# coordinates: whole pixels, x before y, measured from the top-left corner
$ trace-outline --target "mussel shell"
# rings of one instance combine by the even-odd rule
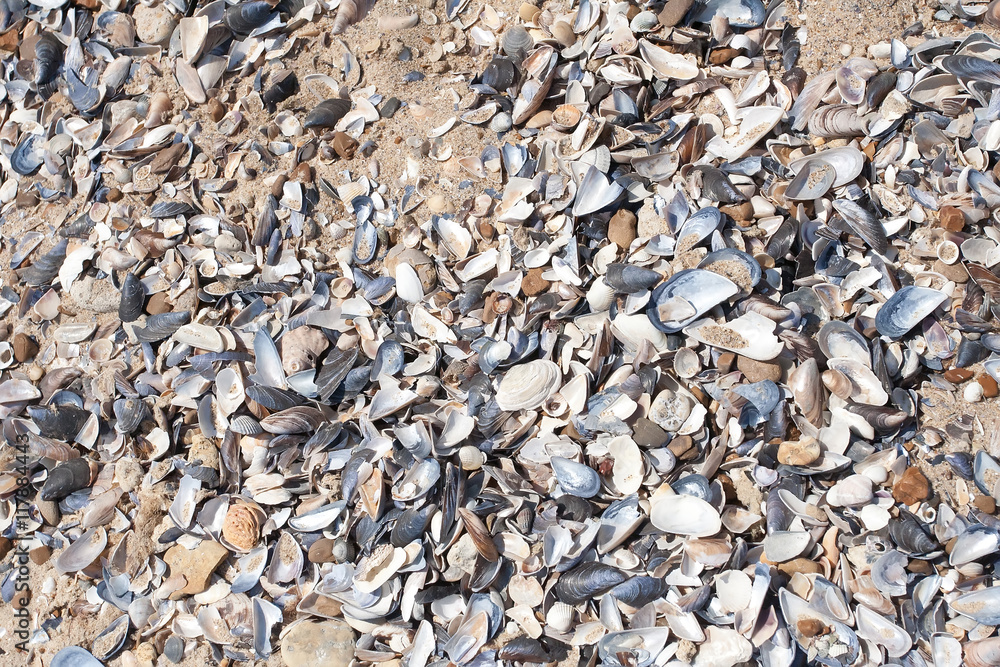
[[[400,548],[405,547],[414,541],[422,538],[428,522],[436,509],[436,505],[429,505],[423,508],[407,508],[395,519],[390,535],[390,540],[393,545]]]
[[[597,472],[588,466],[563,457],[553,456],[550,461],[561,490],[567,494],[583,498],[591,498],[600,491],[601,485],[600,477]]]
[[[149,409],[145,402],[138,398],[122,398],[115,401],[114,406],[114,413],[117,420],[115,428],[120,433],[129,434],[135,431],[150,415]]]
[[[141,342],[152,343],[161,341],[171,336],[182,326],[190,322],[191,314],[187,311],[159,313],[147,318],[145,327],[134,329],[135,337]]]
[[[96,478],[96,464],[89,459],[81,457],[62,462],[51,470],[40,492],[41,500],[60,500],[79,490],[88,488]]]
[[[143,284],[134,273],[130,272],[125,275],[122,285],[120,302],[118,311],[119,319],[123,322],[131,322],[136,320],[141,316],[144,303],[145,290]]]
[[[265,0],[251,0],[242,2],[229,6],[223,14],[223,23],[238,35],[248,35],[258,28],[268,23],[274,15],[273,5]]]
[[[390,376],[399,373],[405,365],[404,352],[402,345],[397,341],[390,339],[386,339],[378,348],[371,371],[371,379],[374,381],[384,374]]]
[[[634,294],[650,289],[659,282],[662,276],[658,272],[634,265],[621,263],[614,263],[609,265],[604,280],[616,291],[628,294]]]
[[[373,261],[377,255],[378,249],[378,235],[377,228],[369,221],[364,221],[356,226],[352,250],[354,260],[359,264],[364,265]]]
[[[26,133],[17,144],[10,156],[11,169],[22,176],[28,176],[34,174],[44,162],[42,155],[43,145],[45,141],[43,136],[35,133]]]
[[[128,613],[121,615],[105,628],[94,640],[92,644],[92,649],[95,657],[100,660],[109,660],[124,647],[130,626],[130,619]]]
[[[335,98],[331,98],[320,103],[307,114],[303,122],[303,127],[307,129],[314,128],[332,128],[350,111],[351,105],[350,100]]]
[[[245,388],[247,398],[261,405],[269,410],[282,411],[303,404],[303,400],[293,392],[284,389],[258,384],[251,384]]]
[[[875,316],[875,325],[880,334],[893,339],[900,339],[948,299],[947,295],[936,289],[909,285],[903,287],[891,296],[881,307]]]
[[[577,605],[603,594],[627,580],[629,576],[617,568],[603,563],[588,561],[561,575],[553,590],[558,600],[570,605]]]
[[[642,607],[658,599],[665,597],[669,589],[664,579],[656,577],[644,576],[636,576],[616,586],[609,593],[622,603],[637,608]]]
[[[832,203],[835,209],[847,223],[854,232],[859,236],[878,254],[883,255],[888,251],[888,241],[884,227],[873,213],[856,202],[846,199],[837,199]]]
[[[749,291],[758,284],[764,274],[759,262],[747,253],[735,248],[723,248],[710,253],[698,264],[698,269],[704,269],[718,274],[727,278],[743,290]]]
[[[701,209],[686,220],[681,226],[677,233],[677,253],[689,250],[709,238],[722,222],[722,214],[717,207],[712,206]]]
[[[77,646],[68,646],[59,650],[49,663],[50,667],[103,667],[103,664],[84,648]]]
[[[665,333],[675,333],[682,330],[716,306],[739,293],[739,287],[727,278],[717,273],[702,269],[687,269],[676,273],[653,290],[646,311],[648,317],[655,327]],[[664,321],[661,316],[661,307],[676,298],[682,300],[690,306],[689,312],[684,313],[683,319],[671,319]]]
[[[277,105],[291,97],[298,91],[298,81],[294,71],[285,69],[271,75],[269,87],[265,90],[262,96],[263,103],[273,112]]]
[[[512,59],[507,57],[499,56],[494,56],[483,72],[481,78],[481,82],[497,91],[503,91],[509,88],[513,83],[517,75],[517,68]]]
[[[261,211],[257,219],[251,241],[254,246],[265,247],[268,245],[274,233],[279,227],[279,222],[276,212],[278,208],[278,201],[273,195],[269,194],[265,197]]]
[[[899,519],[891,521],[889,525],[889,533],[893,541],[902,552],[914,555],[925,555],[933,552],[940,547],[923,528],[920,523],[911,513],[903,511],[900,515]]]
[[[37,406],[28,406],[27,411],[42,436],[65,441],[72,441],[84,426],[93,413],[74,405],[56,404],[47,407]]]
[[[763,2],[759,0],[709,0],[696,6],[689,19],[693,23],[711,23],[714,16],[723,16],[727,18],[730,26],[738,28],[752,28],[761,25],[764,21],[766,13]]]
[[[68,243],[68,239],[63,238],[51,250],[37,260],[22,273],[22,278],[26,284],[33,286],[40,286],[50,284],[56,277],[66,258]]]
[[[549,655],[538,640],[527,637],[517,637],[507,642],[497,653],[497,659],[505,661],[513,661],[525,663],[543,663],[551,661]]]

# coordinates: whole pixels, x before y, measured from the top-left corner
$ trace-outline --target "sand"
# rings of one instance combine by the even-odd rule
[[[374,143],[372,152],[328,163],[312,159],[313,179],[324,178],[335,186],[365,174],[379,173],[379,181],[389,184],[387,195],[397,199],[404,185],[416,183],[412,174],[404,181],[410,159],[426,179],[421,192],[427,197],[441,195],[449,208],[462,206],[487,189],[501,187],[497,175],[480,182],[460,170],[457,159],[477,154],[486,141],[497,143],[488,130],[459,123],[440,140],[453,156],[440,162],[426,155],[428,132],[459,113],[470,97],[467,82],[490,59],[486,49],[432,59],[433,45],[461,39],[443,20],[443,3],[422,0],[416,8],[423,16],[438,16],[438,23],[401,31],[387,31],[379,27],[379,18],[408,11],[411,5],[383,0],[369,18],[343,35],[363,67],[363,82],[385,97],[396,96],[407,104],[392,119],[371,125],[362,140]],[[946,35],[969,30],[957,20],[943,25],[932,20],[935,7],[906,0],[882,2],[876,0],[804,2],[793,20],[808,31],[800,62],[810,75],[843,62],[842,47],[850,45],[852,55],[863,55],[870,44],[901,36],[903,30],[920,19],[926,30]],[[56,575],[50,562],[30,568],[31,614],[61,618],[47,627],[49,640],[37,647],[28,659],[10,652],[13,608],[0,605],[0,665],[47,665],[57,650],[70,645],[88,646],[93,637],[121,612],[83,604],[89,582]],[[174,112],[187,127],[201,126],[193,140],[201,151],[211,156],[228,153],[252,140],[261,140],[271,117],[266,111],[248,113],[241,130],[229,138],[219,134],[206,106],[190,107],[172,78],[152,73],[134,86],[146,86],[146,93],[166,91],[174,101]],[[1000,426],[1000,413],[993,402],[968,404],[958,395],[934,389],[927,393],[923,425],[941,428],[965,414],[983,426],[974,430],[970,443],[948,442],[940,452],[991,446],[990,434]],[[343,79],[332,57],[338,50],[338,40],[328,34],[332,19],[327,16],[296,33],[298,43],[279,65],[300,73],[317,72]],[[24,208],[6,219],[9,235],[37,228],[47,232],[78,216],[85,202],[80,197],[65,205],[42,205]],[[243,202],[250,211],[255,210],[275,177],[293,168],[293,153],[279,157],[271,167],[246,160],[259,174],[257,181],[243,182],[225,199]],[[139,509],[143,521],[136,544],[142,558],[161,550],[148,535],[167,502],[155,492],[142,497],[154,506]],[[939,494],[953,493],[955,481],[946,466],[921,465]],[[300,93],[278,108],[300,117],[321,98],[304,85]],[[254,78],[228,79],[220,94],[227,105],[250,92]],[[318,248],[330,258],[347,240],[328,230],[319,239]],[[185,666],[211,664],[209,647],[203,641],[182,661]],[[15,315],[7,318],[9,329],[41,336],[43,328]],[[517,13],[520,1],[498,0],[490,4],[506,22]],[[334,221],[347,215],[340,205],[323,195],[319,209]],[[79,308],[61,321],[108,321],[110,317]],[[140,211],[153,199],[138,193],[124,197]],[[403,76],[414,70],[424,75],[422,80],[402,84]],[[557,14],[569,9],[569,3],[545,3]],[[0,251],[0,266],[9,267],[10,248]],[[404,46],[412,50],[412,60],[402,61],[397,58]],[[243,223],[251,231],[256,214],[249,212]],[[267,661],[253,664],[281,665],[277,653]],[[289,609],[284,621],[294,620],[295,612]],[[124,665],[121,655],[108,664]],[[466,20],[477,11],[474,7],[462,16]],[[202,201],[210,212],[214,203]],[[268,64],[265,73],[279,68]],[[17,281],[8,271],[7,281]]]

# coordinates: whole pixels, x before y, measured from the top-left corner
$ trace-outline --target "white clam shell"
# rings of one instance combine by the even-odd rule
[[[722,528],[721,514],[711,504],[697,497],[685,495],[672,495],[655,500],[650,513],[650,520],[656,528],[668,533],[696,537],[707,537],[715,534]]]

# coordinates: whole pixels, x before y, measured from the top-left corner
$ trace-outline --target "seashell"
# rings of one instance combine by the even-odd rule
[[[554,78],[558,55],[552,47],[544,45],[537,48],[522,62],[522,66],[528,75],[528,79],[522,86],[511,112],[513,124],[519,125],[525,122],[539,109],[547,94]]]
[[[880,334],[893,339],[898,339],[904,336],[939,306],[947,300],[947,296],[938,290],[909,285],[903,287],[892,295],[881,307],[875,317],[875,325]]]
[[[75,458],[56,465],[49,474],[40,491],[40,499],[48,501],[62,499],[77,491],[88,488],[97,480],[98,468],[97,463],[85,458]]]
[[[696,352],[689,348],[685,347],[678,350],[675,354],[673,362],[674,372],[681,378],[689,379],[695,376],[702,368],[701,362]]]
[[[573,130],[581,120],[583,114],[577,106],[568,104],[564,104],[557,107],[552,114],[551,126],[555,129],[564,132],[569,132]]]
[[[563,603],[574,606],[603,594],[627,580],[628,575],[613,567],[600,562],[587,561],[561,575],[553,590],[557,599]]]
[[[600,491],[601,483],[599,475],[590,467],[562,457],[553,456],[550,460],[555,476],[559,483],[560,489],[567,494],[582,498],[591,498]]]
[[[26,269],[21,276],[25,283],[32,286],[38,286],[50,284],[58,274],[66,258],[68,246],[68,239],[62,239],[55,246]]]
[[[138,398],[123,398],[115,401],[114,406],[114,412],[117,422],[114,428],[120,433],[129,434],[138,429],[142,422],[150,418],[150,412],[148,407],[145,402]]]
[[[34,80],[36,87],[40,88],[52,82],[56,77],[59,69],[63,62],[63,46],[51,32],[43,32],[39,36],[34,46],[34,67],[35,71]]]
[[[422,509],[410,508],[403,511],[396,520],[391,531],[390,540],[394,546],[401,548],[422,537],[433,512],[437,509],[433,504]]]
[[[645,156],[638,156],[631,158],[631,164],[637,174],[654,182],[660,182],[668,180],[676,171],[679,165],[679,159],[677,154],[670,152],[663,152]]]
[[[298,81],[294,71],[285,69],[271,74],[269,81],[269,85],[262,95],[262,100],[269,111],[274,112],[279,104],[295,95],[298,90]]]
[[[581,216],[590,214],[612,205],[621,196],[624,191],[623,187],[616,182],[609,182],[605,176],[596,167],[590,165],[579,187],[573,206],[572,212],[574,216]]]
[[[497,388],[496,399],[498,406],[504,411],[530,410],[538,408],[562,383],[562,372],[556,364],[545,360],[537,359],[513,367],[505,373]]]
[[[845,666],[857,659],[860,649],[857,637],[852,630],[835,619],[811,607],[803,600],[783,587],[779,592],[779,601],[791,635],[804,651],[812,650],[816,660],[823,664]]]
[[[61,553],[55,560],[55,569],[61,573],[77,572],[88,567],[101,555],[107,544],[107,533],[103,527],[90,528]]]
[[[122,614],[97,635],[91,644],[91,650],[95,658],[99,660],[109,660],[124,647],[130,627],[130,619],[128,614]]]
[[[671,534],[676,534],[693,537],[708,537],[717,533],[722,527],[721,517],[718,511],[703,499],[688,495],[673,495],[657,500],[650,511],[650,520],[656,528]]]
[[[483,71],[481,78],[482,83],[497,91],[504,91],[512,86],[517,76],[517,68],[513,60],[508,57],[498,56],[494,56]]]
[[[949,602],[949,608],[953,611],[985,625],[994,625],[1000,622],[1000,591],[996,590],[991,587],[977,590],[959,595]]]
[[[260,421],[260,425],[266,432],[278,435],[282,435],[311,432],[319,427],[324,421],[323,413],[319,409],[303,406],[295,406],[270,415]]]
[[[751,28],[759,26],[765,21],[765,9],[761,0],[710,0],[701,4],[689,20],[698,23],[710,23],[715,16],[725,16],[732,27],[743,28]]]
[[[222,537],[236,550],[245,553],[250,552],[257,544],[260,538],[260,529],[261,525],[259,513],[248,505],[241,503],[230,504],[222,526]]]
[[[864,118],[858,115],[855,109],[848,105],[831,105],[821,107],[812,113],[808,121],[808,129],[810,133],[818,137],[826,138],[847,137],[856,137],[865,136],[868,130],[867,124]]]
[[[358,225],[355,230],[354,241],[352,248],[354,260],[359,264],[364,265],[369,263],[375,259],[378,249],[378,237],[376,228],[372,223],[366,220]]]
[[[132,322],[138,319],[142,313],[144,303],[145,289],[141,281],[136,277],[134,273],[128,272],[125,277],[122,284],[121,297],[118,312],[119,319],[123,322]]]
[[[722,325],[709,320],[700,320],[683,329],[685,333],[704,344],[734,352],[758,361],[768,361],[775,358],[782,351],[783,345],[773,334],[774,322],[754,312],[749,312]]]
[[[350,26],[359,22],[364,19],[374,6],[376,0],[348,0],[339,5],[337,13],[331,31],[332,34],[341,34]]]
[[[259,28],[267,24],[273,17],[273,6],[264,0],[249,0],[232,5],[226,8],[222,16],[223,23],[234,33],[238,35],[249,35]]]
[[[675,333],[704,315],[710,310],[738,293],[740,288],[727,278],[717,273],[701,269],[679,271],[653,290],[646,311],[647,316],[656,328],[665,333]]]
[[[697,268],[707,270],[725,277],[735,284],[743,291],[749,293],[759,282],[763,275],[760,264],[750,255],[740,250],[733,248],[723,248],[708,254],[699,264]]]
[[[628,264],[618,263],[613,263],[608,266],[604,279],[607,284],[618,292],[629,294],[634,294],[650,289],[660,281],[661,275],[655,271]]]
[[[281,345],[281,364],[286,374],[291,375],[309,369],[314,368],[318,359],[328,347],[330,343],[329,339],[319,330],[305,325],[285,332],[280,341]]]
[[[512,26],[505,31],[501,37],[500,42],[501,49],[504,54],[516,62],[523,61],[533,45],[533,40],[529,32],[524,28],[520,26]]]
[[[99,661],[89,652],[85,649],[78,646],[68,646],[59,650],[53,658],[50,664],[56,667],[100,667],[104,664]]]
[[[851,200],[839,199],[833,201],[834,208],[843,218],[854,232],[863,239],[879,254],[885,254],[888,248],[888,243],[883,226],[871,212]]]
[[[660,77],[667,79],[675,79],[685,81],[695,78],[699,71],[696,64],[690,59],[657,46],[645,39],[640,39],[638,43],[640,56]]]
[[[669,588],[665,581],[661,578],[645,576],[636,576],[612,588],[609,594],[615,597],[618,601],[635,608],[640,608],[658,599],[666,597]]]
[[[791,391],[795,405],[800,409],[807,420],[815,426],[823,426],[823,412],[825,397],[820,379],[820,375],[816,359],[810,358],[799,365],[788,375],[788,385]]]
[[[550,657],[540,642],[529,637],[517,637],[508,641],[497,653],[497,658],[506,661],[514,661],[526,663],[544,663],[550,661]]]
[[[351,109],[351,100],[332,98],[319,103],[308,113],[302,123],[302,127],[306,129],[317,128],[334,128]],[[341,12],[345,6],[353,3],[347,2],[341,5]],[[358,0],[363,3],[368,0]]]
[[[44,155],[42,151],[43,138],[36,134],[25,134],[17,144],[10,156],[11,168],[14,172],[22,176],[29,176],[37,172],[44,162]]]
[[[988,638],[970,641],[964,644],[964,664],[968,667],[993,667],[1000,663],[1000,638],[996,637],[988,637]]]
[[[836,178],[836,169],[818,157],[810,160],[801,166],[796,176],[789,184],[785,191],[785,196],[791,200],[812,200],[821,198],[832,188]]]
[[[722,220],[721,212],[715,207],[707,207],[700,210],[685,221],[677,232],[678,239],[676,253],[681,253],[695,247],[710,237],[718,228]]]

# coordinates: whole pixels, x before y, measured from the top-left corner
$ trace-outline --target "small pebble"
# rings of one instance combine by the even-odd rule
[[[807,466],[816,461],[822,453],[821,445],[813,438],[805,436],[801,440],[795,441],[785,441],[780,444],[778,449],[777,456],[778,462],[784,465],[799,466]]]
[[[840,54],[845,58],[850,56],[853,50],[852,45],[844,43],[840,48]]]
[[[993,514],[996,510],[996,505],[995,501],[991,496],[985,495],[979,495],[974,498],[973,503],[978,509],[988,514]]]
[[[966,386],[963,392],[964,399],[969,402],[978,402],[982,400],[984,395],[984,391],[982,385],[977,382],[975,383],[971,383]]]
[[[944,373],[944,379],[953,383],[961,383],[967,381],[973,377],[973,371],[965,368],[952,368]]]
[[[965,225],[965,216],[959,209],[953,206],[942,206],[939,212],[938,217],[940,226],[949,231],[958,232],[962,231]]]
[[[888,478],[888,472],[885,467],[874,465],[866,468],[864,470],[861,474],[869,478],[874,484],[879,485],[884,484]]]
[[[895,500],[906,505],[913,505],[921,501],[926,500],[929,495],[930,489],[929,483],[925,475],[916,467],[909,467],[894,485],[892,493]]]
[[[609,223],[608,234],[608,239],[615,243],[620,249],[627,250],[636,237],[636,225],[637,219],[634,213],[626,209],[622,209],[613,215]]]
[[[982,388],[984,398],[995,398],[1000,392],[998,389],[998,384],[994,378],[987,374],[982,374],[977,378],[977,382]]]

